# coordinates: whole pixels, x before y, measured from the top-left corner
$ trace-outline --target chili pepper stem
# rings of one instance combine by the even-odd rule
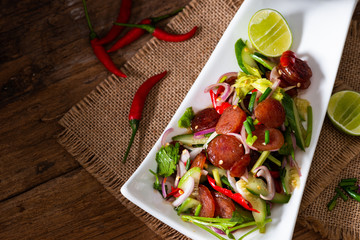
[[[98,37],[97,36],[97,35],[94,30],[91,23],[89,15],[87,9],[86,0],[82,0],[84,9],[85,15],[87,22],[90,32],[90,38],[91,40]]]
[[[122,162],[125,163],[127,159],[129,153],[133,142],[137,131],[138,129],[139,124],[139,120],[135,119],[133,119],[129,121],[130,123],[130,125],[132,129],[132,133],[127,149]]]
[[[149,33],[153,33],[155,31],[155,27],[151,25],[143,24],[136,24],[120,23],[117,22],[113,24],[115,25],[127,27],[133,27],[140,28],[149,32]]]

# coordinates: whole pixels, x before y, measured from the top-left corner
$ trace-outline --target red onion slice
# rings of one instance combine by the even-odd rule
[[[229,182],[231,186],[234,190],[234,191],[238,193],[238,191],[236,185],[236,181],[234,177],[232,177],[229,170],[227,170],[227,177]]]
[[[250,150],[247,144],[246,145],[246,140],[244,143],[242,136],[240,134],[232,133],[227,133],[227,135],[235,136],[241,143],[242,141],[243,148],[244,146],[245,154],[249,154],[250,152]]]
[[[190,154],[188,150],[186,149],[185,148],[182,152],[181,157],[182,158],[180,158],[182,162],[186,164],[189,158],[190,158]]]
[[[280,73],[279,75],[278,68],[276,67],[274,67],[271,72],[270,74],[270,78],[269,76],[271,82],[276,82],[274,81],[280,78]]]
[[[271,175],[270,172],[266,166],[261,166],[255,169],[256,175],[257,176],[259,176],[264,177],[267,183],[268,190],[269,194],[266,196],[262,196],[264,195],[260,194],[260,197],[265,200],[271,200],[274,198],[275,192],[275,184]]]
[[[226,100],[230,95],[234,88],[229,85],[230,84],[224,83],[217,83],[215,84],[209,85],[209,86],[205,88],[204,93],[206,93],[210,91],[211,89],[221,86],[225,87],[224,88],[224,90],[220,96],[221,100],[221,101],[218,102],[222,102],[226,101]]]
[[[212,226],[209,227],[215,232],[222,235],[226,235],[225,232],[222,231],[222,230]]]
[[[194,178],[191,177],[190,176],[184,184],[182,188],[182,190],[185,192],[175,200],[172,204],[174,207],[178,207],[179,206],[190,196],[194,189],[195,183]]]
[[[203,135],[210,133],[215,132],[215,127],[207,129],[194,133],[194,138],[198,136],[202,136],[203,138]]]
[[[163,147],[167,142],[166,141],[166,139],[169,134],[170,133],[175,129],[172,128],[170,128],[166,130],[163,135],[162,138],[161,143]]]
[[[267,97],[266,99],[270,97],[271,97],[272,93],[273,94],[277,87],[279,87],[279,86],[281,82],[281,80],[280,79],[276,79],[274,83],[272,84],[271,89],[272,89],[270,93]]]
[[[186,168],[184,163],[183,162],[179,162],[178,164],[179,168],[179,176],[180,178],[183,177],[183,176],[186,172]]]
[[[163,198],[166,198],[167,196],[165,185],[166,183],[166,179],[168,178],[164,177],[162,183],[162,194]]]
[[[201,171],[201,175],[202,175],[206,176],[208,173],[209,172],[203,169]]]
[[[207,141],[203,146],[203,149],[206,149],[208,145],[218,134],[216,131],[211,135],[210,135],[209,139]]]
[[[245,171],[243,175],[242,174],[241,179],[247,182],[248,182],[248,171],[246,168]]]
[[[232,77],[237,77],[238,75],[238,73],[236,72],[228,72],[220,76],[217,82],[219,82],[222,78],[226,76],[227,78]]]

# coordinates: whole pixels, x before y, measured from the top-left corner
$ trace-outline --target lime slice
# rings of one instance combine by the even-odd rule
[[[356,136],[360,136],[360,93],[352,91],[341,91],[331,96],[327,111],[329,117],[334,125],[339,129],[345,133]]]
[[[292,44],[292,34],[290,29],[284,17],[280,13],[275,10],[271,9],[262,9],[255,13],[252,17],[249,23],[248,29],[248,33],[250,40],[252,44],[258,51],[267,56],[272,57],[276,57],[281,55],[285,51],[289,50]]]

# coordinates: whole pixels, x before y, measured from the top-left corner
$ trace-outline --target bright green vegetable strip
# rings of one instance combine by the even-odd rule
[[[309,106],[307,108],[307,129],[306,133],[305,146],[308,147],[309,147],[311,140],[313,124],[313,115],[312,108],[313,107]]]
[[[269,130],[265,130],[265,144],[268,144],[270,140]]]
[[[251,226],[255,226],[257,223],[255,221],[251,221],[251,222],[244,223],[236,226],[230,229],[231,232],[232,230],[232,232],[239,229]],[[270,222],[273,220],[270,218],[266,219],[265,220],[264,222],[265,224]]]
[[[184,113],[181,117],[178,122],[178,126],[181,128],[189,128],[191,125],[191,121],[194,117],[195,115],[193,110],[192,107],[188,107],[188,109],[187,107]]]
[[[161,183],[160,183],[158,175],[150,169],[148,170],[154,175],[156,179],[153,185],[153,188],[157,190],[161,190],[162,188]]]
[[[258,101],[258,103],[259,103],[266,99],[271,92],[272,90],[269,86],[265,91],[260,97]]]
[[[347,188],[344,188],[344,189],[349,195],[351,197],[357,201],[360,202],[360,194],[359,194],[356,192]]]
[[[341,182],[353,182],[354,184],[358,181],[357,180],[356,178],[350,178],[346,179],[341,179]]]
[[[222,184],[218,169],[213,169],[212,171],[214,179],[215,179],[216,185],[222,187]]]
[[[193,224],[205,230],[215,236],[221,240],[226,240],[228,239],[224,238],[209,228],[205,226],[204,226],[201,224],[194,222],[192,222]]]
[[[213,218],[193,216],[188,215],[184,215],[180,217],[184,218],[182,219],[188,221],[194,220],[198,220],[203,222],[218,223],[227,223],[231,222],[235,227],[236,223],[237,222],[233,222],[229,221],[232,219],[220,218]]]
[[[345,188],[349,190],[355,191],[358,190],[359,187],[354,185],[355,186],[351,186],[341,187],[344,189]]]
[[[251,173],[255,174],[255,169],[262,165],[266,159],[267,159],[270,154],[270,151],[263,151],[260,156],[258,160],[256,162],[251,170]]]
[[[348,197],[342,192],[340,188],[336,187],[335,190],[340,197],[345,201],[349,200],[348,199]]]
[[[257,139],[257,136],[252,136],[254,135],[250,134],[247,136],[246,143],[251,146],[252,146]]]
[[[243,239],[247,236],[259,229],[259,227],[255,227],[255,228],[251,230],[239,238],[238,240],[242,240]]]
[[[186,163],[186,170],[187,172],[190,168],[191,159],[189,158]]]
[[[221,176],[221,180],[223,184],[224,183],[230,190],[234,191],[234,190],[231,186],[227,177],[225,176]]]
[[[255,129],[252,117],[248,116],[246,120],[248,122],[252,132],[253,131],[255,130]]]
[[[220,83],[224,82],[227,78],[227,76],[224,76],[224,77],[220,79],[219,83]]]
[[[254,105],[256,98],[257,93],[256,92],[252,92],[251,97],[250,99],[248,108],[250,112],[253,112]]]
[[[246,131],[247,133],[247,134],[252,136],[252,131],[250,125],[247,121],[243,121],[245,122],[243,123]]]
[[[202,204],[199,204],[196,209],[194,215],[194,216],[198,216],[199,215],[202,208]]]
[[[333,199],[329,202],[327,206],[329,211],[332,211],[336,205],[336,201],[339,196],[340,195],[336,194]]]
[[[356,183],[355,182],[351,182],[350,181],[346,182],[341,182],[340,181],[339,186],[343,187],[346,186],[352,186]]]
[[[275,156],[269,155],[268,158],[269,160],[278,166],[281,166],[282,165],[281,161],[274,157]]]
[[[229,222],[231,221],[223,222],[216,222],[218,223],[205,221],[198,220],[199,217],[195,217],[187,215],[182,215],[181,218],[185,221],[189,221],[194,223],[195,222],[204,225],[208,226],[212,226],[220,229],[224,231],[226,231],[226,228],[233,227],[238,223],[234,222]]]

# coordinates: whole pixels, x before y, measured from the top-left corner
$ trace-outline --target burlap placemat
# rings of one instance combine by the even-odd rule
[[[119,193],[121,187],[141,163],[164,129],[200,72],[232,18],[241,4],[242,0],[194,0],[168,24],[167,29],[176,32],[184,32],[196,25],[200,27],[196,36],[190,40],[178,43],[170,43],[152,39],[123,67],[123,71],[129,76],[126,80],[112,76],[104,80],[98,87],[79,103],[69,110],[59,122],[65,129],[59,136],[59,141],[69,153],[113,195],[160,236],[167,239],[187,239],[185,237],[132,204]],[[334,138],[333,128],[329,125],[322,132],[309,179],[303,205],[307,207],[330,182],[328,171],[324,171],[325,167],[334,166],[330,172],[335,176],[339,173],[360,149],[357,139],[347,137],[343,135]],[[148,97],[139,129],[128,159],[126,165],[121,163],[131,132],[127,118],[133,95],[144,79],[168,69],[169,75],[152,89]],[[339,68],[347,71],[351,68],[356,68],[355,60],[355,62]]]

